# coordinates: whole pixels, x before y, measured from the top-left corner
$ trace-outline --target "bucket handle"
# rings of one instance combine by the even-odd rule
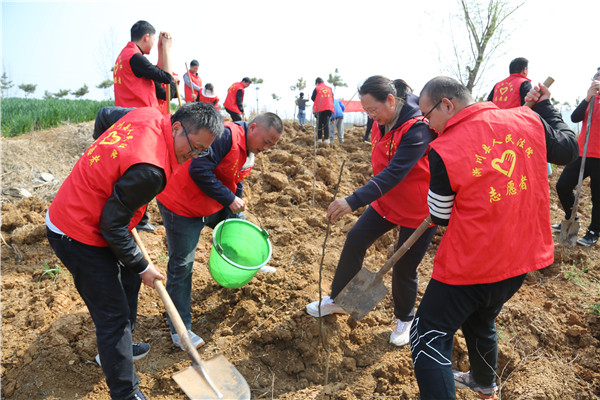
[[[223,254],[223,249],[221,245],[222,239],[222,233],[224,229],[225,225],[227,225],[227,222],[223,223],[219,230],[219,239],[218,241],[215,245],[215,249],[221,257]],[[262,222],[260,218],[254,213],[250,210],[247,209],[248,212],[258,219],[260,226],[260,232],[263,236],[263,237],[267,239],[269,238],[269,234],[262,226]],[[224,220],[225,221],[229,219],[236,219],[234,218],[229,218]]]

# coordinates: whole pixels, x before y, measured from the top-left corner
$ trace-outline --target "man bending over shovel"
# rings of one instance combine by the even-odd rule
[[[547,162],[564,165],[577,157],[577,144],[575,136],[549,101],[550,93],[542,84],[529,92],[526,101],[538,101],[531,110],[527,106],[502,110],[491,102],[475,103],[467,88],[453,78],[437,77],[428,82],[422,90],[419,105],[422,111],[429,111],[430,126],[440,134],[431,144],[429,155],[431,178],[428,199],[430,212],[434,223],[448,226],[435,256],[432,277],[418,307],[410,333],[413,364],[422,399],[456,399],[455,388],[469,388],[484,398],[496,398],[497,340],[495,321],[503,306],[521,286],[528,272],[546,267],[554,261],[553,237],[548,226],[550,219]],[[452,371],[453,335],[460,327],[464,333],[471,367],[470,372]]]
[[[185,104],[175,114],[163,116],[156,108],[146,107],[132,110],[102,134],[82,156],[60,188],[46,215],[47,237],[54,252],[72,274],[76,288],[86,304],[96,328],[97,346],[100,355],[95,358],[101,364],[112,399],[135,400],[147,399],[138,388],[139,379],[134,369],[133,360],[143,357],[150,351],[147,343],[132,343],[132,332],[135,326],[139,290],[142,283],[153,288],[154,279],[165,279],[157,269],[149,265],[130,233],[141,219],[147,204],[165,187],[177,165],[202,154],[223,131],[222,117],[212,106],[204,103]]]

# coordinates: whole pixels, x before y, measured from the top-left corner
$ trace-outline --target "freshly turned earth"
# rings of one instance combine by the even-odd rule
[[[408,347],[397,348],[387,343],[394,321],[391,296],[387,296],[360,324],[341,314],[323,318],[323,340],[318,320],[303,312],[306,304],[319,298],[319,272],[327,226],[325,211],[333,196],[342,161],[346,159],[338,197],[346,196],[371,178],[370,146],[362,141],[364,126],[347,130],[345,143],[316,149],[316,163],[312,128],[301,129],[297,123],[287,123],[283,138],[272,151],[259,155],[251,177],[245,181],[244,197],[249,207],[248,219],[268,230],[274,251],[269,265],[278,268],[274,274],[259,274],[241,289],[224,289],[213,281],[207,268],[212,232],[209,227],[203,231],[196,255],[192,297],[193,330],[208,343],[198,351],[204,359],[221,352],[235,365],[250,385],[253,399],[414,399],[419,397]],[[2,140],[2,219],[1,286],[2,318],[1,381],[2,399],[110,399],[102,372],[93,360],[96,352],[94,326],[68,272],[55,257],[45,237],[44,216],[51,199],[81,153],[92,143],[92,123],[82,123]],[[600,303],[600,245],[589,248],[556,245],[554,265],[530,274],[521,290],[507,303],[498,318],[500,398],[508,399],[600,399],[600,317],[589,308]],[[170,375],[191,365],[187,354],[172,346],[161,300],[151,288],[140,291],[138,323],[133,339],[151,343],[150,355],[135,363],[144,393],[151,399],[187,399]],[[364,208],[332,224],[325,248],[323,264],[323,295],[327,293],[346,234]],[[163,272],[166,268],[167,252],[164,228],[159,228],[153,233],[140,233],[152,259]],[[368,251],[365,265],[371,269],[380,269],[390,254],[395,235],[389,232]],[[444,231],[440,229],[419,269],[419,299],[431,275],[433,256]],[[464,339],[460,331],[455,337],[454,368],[465,371],[469,368]],[[589,184],[586,180],[580,205],[583,235],[591,214]],[[551,176],[551,217],[555,223],[563,218],[554,187],[560,169]],[[162,223],[154,201],[148,210],[153,223]],[[472,392],[458,389],[458,399],[476,399]],[[44,273],[44,265],[63,268],[58,274]],[[24,198],[24,188],[34,196]]]

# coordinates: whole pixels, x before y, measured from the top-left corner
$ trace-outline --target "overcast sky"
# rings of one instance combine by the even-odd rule
[[[246,91],[245,103],[249,110],[255,108],[258,92],[260,108],[278,112],[284,117],[291,117],[295,93],[290,90],[300,77],[307,81],[306,96],[310,97],[316,76],[326,79],[337,68],[348,88],[337,88],[336,97],[350,99],[363,79],[376,74],[405,79],[418,93],[424,84],[434,76],[450,73],[448,67],[453,65],[452,36],[458,41],[463,28],[455,17],[460,11],[456,0],[406,1],[305,1],[228,1],[12,2],[2,1],[2,69],[15,84],[8,95],[21,97],[25,94],[16,87],[23,83],[38,84],[34,97],[41,98],[45,91],[56,92],[61,89],[75,90],[87,84],[91,92],[83,98],[100,100],[108,97],[104,91],[94,88],[103,80],[112,78],[111,68],[117,55],[128,41],[131,26],[139,19],[147,20],[159,31],[168,31],[173,35],[172,62],[176,73],[183,74],[187,63],[196,58],[200,64],[199,73],[204,83],[211,82],[222,102],[228,86],[245,76],[262,78],[264,82],[258,91],[251,85]],[[557,100],[571,103],[584,96],[593,74],[600,63],[597,26],[600,7],[600,0],[573,0],[566,2],[528,0],[504,26],[510,34],[487,68],[482,84],[473,94],[480,95],[489,92],[495,82],[508,76],[508,63],[515,57],[524,56],[530,60],[530,78],[536,83],[551,75],[556,81],[551,91]],[[155,64],[157,57],[156,45],[148,58]],[[282,98],[279,102],[273,102],[272,93]],[[461,49],[468,49],[468,42],[462,41]]]

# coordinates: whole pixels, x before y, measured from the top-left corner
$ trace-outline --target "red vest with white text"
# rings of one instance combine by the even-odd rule
[[[104,247],[108,246],[99,228],[100,218],[107,201],[113,192],[114,184],[132,165],[142,163],[151,164],[162,169],[168,179],[174,168],[178,165],[174,150],[174,142],[171,127],[170,115],[164,116],[155,108],[137,108],[128,113],[99,137],[85,152],[75,165],[71,173],[63,183],[48,210],[52,223],[65,234],[78,241],[87,245]],[[129,231],[138,224],[146,208],[144,205],[134,213],[129,226]]]
[[[192,179],[189,174],[190,159],[176,170],[164,191],[157,196],[158,200],[171,211],[178,215],[192,218],[197,217],[209,216],[224,208],[221,204],[204,193]],[[230,121],[223,124],[230,129],[232,134],[232,146],[230,151],[220,162],[213,172],[216,177],[221,183],[235,194],[237,188],[237,184],[249,176],[252,167],[242,169],[247,160],[246,141],[246,133],[243,127]]]
[[[316,95],[313,106],[313,113],[329,110],[333,113],[335,109],[334,106],[333,96],[333,92],[331,88],[324,83],[320,83],[320,84],[316,86]]]
[[[196,74],[193,73],[188,70],[186,73],[189,79],[191,76],[191,82],[197,86],[200,87],[202,86],[202,81],[200,77]],[[193,102],[192,95],[192,90],[190,86],[186,84],[184,84],[185,90],[185,101],[188,102]],[[196,97],[198,95],[198,91],[194,89],[193,93]]]
[[[223,106],[227,109],[233,112],[240,114],[242,113],[237,104],[237,94],[238,90],[242,90],[242,101],[243,103],[244,87],[243,82],[238,82],[233,84],[232,84],[228,90],[226,98]]]
[[[548,266],[554,261],[553,237],[550,228],[549,196],[546,157],[545,133],[540,117],[527,107],[504,110],[498,109],[491,101],[470,105],[451,118],[442,134],[429,145],[441,156],[446,168],[452,189],[456,194],[447,229],[442,238],[435,257],[432,277],[441,282],[453,285],[465,285],[497,282]]]
[[[135,54],[143,54],[138,46],[133,42],[129,42],[121,52],[118,57],[114,66],[113,72],[115,101],[115,106],[126,107],[158,107],[158,104],[154,82],[150,79],[142,77],[140,78],[136,77],[132,71],[130,64],[131,57]]]
[[[493,98],[492,102],[502,109],[512,108],[522,106],[521,101],[520,88],[522,83],[531,80],[519,73],[514,73],[504,80],[495,85],[494,90]]]
[[[374,210],[384,218],[397,225],[412,228],[417,228],[429,214],[427,202],[427,197],[430,175],[428,158],[424,154],[401,182],[380,198],[371,203]],[[418,121],[424,118],[416,117],[408,120],[399,127],[388,132],[382,137],[379,125],[375,120],[372,129],[372,163],[373,175],[376,175],[386,168],[396,152],[404,134]]]
[[[600,95],[596,95],[594,98],[594,108],[592,114],[592,123],[590,126],[590,132],[587,153],[587,157],[600,158]],[[588,105],[583,122],[581,132],[578,138],[579,151],[579,155],[582,156],[585,142],[585,139],[588,121],[588,113],[590,105]]]

